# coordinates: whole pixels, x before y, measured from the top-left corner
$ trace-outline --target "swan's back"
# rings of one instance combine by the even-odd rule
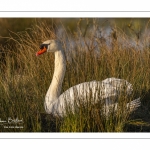
[[[93,102],[91,103],[96,103],[101,100],[105,100],[105,105],[110,105],[115,103],[114,98],[112,100],[112,97],[116,97],[120,92],[122,90],[123,86],[125,87],[124,89],[127,95],[131,94],[132,90],[132,85],[125,80],[121,79],[113,78],[108,78],[104,80],[100,82],[101,81],[96,81],[86,82],[79,84],[70,88],[62,94],[60,96],[54,105],[53,109],[53,113],[57,112],[59,115],[65,112],[65,108],[66,104],[73,107],[71,108],[74,109],[74,105],[77,104],[80,99],[82,100],[82,103],[86,102],[89,100]]]

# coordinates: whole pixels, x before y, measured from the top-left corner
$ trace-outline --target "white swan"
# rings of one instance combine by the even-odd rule
[[[128,95],[131,94],[132,90],[132,85],[125,80],[121,79],[113,78],[108,78],[100,82],[101,81],[96,81],[86,82],[79,84],[70,88],[62,94],[61,95],[62,84],[64,77],[66,69],[66,62],[64,52],[63,50],[60,42],[56,40],[47,40],[41,44],[40,49],[36,54],[36,56],[40,55],[46,52],[54,52],[55,54],[55,67],[53,77],[49,88],[46,95],[45,100],[44,107],[45,105],[45,111],[49,114],[57,115],[61,116],[65,115],[66,111],[66,104],[70,104],[68,105],[71,106],[72,111],[74,111],[74,105],[78,98],[80,98],[85,103],[90,96],[93,98],[94,103],[101,99],[102,101],[102,98],[105,102],[103,107],[105,111],[104,112],[107,117],[109,110],[111,106],[115,108],[117,111],[117,108],[118,104],[110,98],[117,96],[121,90],[122,86],[126,85],[126,92]],[[130,110],[131,111],[135,110],[136,108],[140,106],[140,98],[137,99],[132,101],[126,105]]]

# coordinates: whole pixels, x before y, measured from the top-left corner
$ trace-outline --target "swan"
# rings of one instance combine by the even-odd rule
[[[86,82],[76,85],[70,88],[63,93],[61,95],[62,83],[65,75],[66,67],[66,61],[64,51],[60,42],[61,41],[55,40],[47,40],[40,45],[40,50],[36,53],[36,57],[46,52],[53,52],[55,55],[55,61],[54,72],[50,86],[46,94],[45,99],[44,105],[46,113],[51,114],[59,116],[64,116],[66,113],[66,104],[70,106],[71,106],[72,111],[74,112],[75,103],[78,97],[79,98],[84,102],[86,102],[89,96],[91,95],[93,99],[91,100],[94,102],[98,102],[100,99],[105,101],[103,109],[103,113],[107,116],[109,112],[109,107],[114,107],[116,111],[117,109],[118,104],[116,101],[112,100],[112,97],[114,97],[118,95],[121,90],[122,86],[126,85],[126,89],[125,92],[129,95],[132,93],[133,89],[131,84],[125,80],[123,79],[112,78],[108,78],[100,82],[101,81],[96,81]],[[140,106],[140,98],[134,100],[129,103],[127,103],[126,107],[130,109],[131,112]],[[99,89],[101,90],[96,90]]]

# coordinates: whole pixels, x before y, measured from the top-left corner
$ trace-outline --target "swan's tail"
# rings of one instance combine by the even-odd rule
[[[129,103],[127,103],[127,110],[128,108],[130,112],[135,111],[140,105],[141,107],[141,104],[140,97],[134,100]]]
[[[140,98],[138,98],[134,100],[129,103],[127,103],[126,107],[127,111],[128,109],[130,113],[134,111],[140,106],[141,106],[141,103]],[[115,112],[118,110],[118,103],[114,103],[116,104],[105,105],[103,108],[103,114],[108,117],[112,111],[112,109],[114,113]]]

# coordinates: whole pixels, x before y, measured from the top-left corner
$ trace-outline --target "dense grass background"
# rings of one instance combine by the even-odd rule
[[[38,24],[23,32],[18,33],[14,33],[13,37],[9,37],[6,46],[1,46],[0,65],[0,116],[1,120],[7,120],[8,117],[14,118],[23,119],[23,129],[6,129],[0,124],[0,131],[5,132],[44,132],[48,131],[67,132],[115,132],[138,131],[142,131],[141,126],[144,124],[149,132],[150,121],[149,119],[150,113],[149,108],[150,71],[149,67],[150,57],[150,47],[149,49],[150,37],[146,34],[148,31],[148,24],[146,25],[145,30],[142,35],[139,36],[133,28],[129,27],[131,34],[127,35],[124,31],[114,26],[109,33],[98,25],[95,19],[91,25],[87,24],[85,29],[80,29],[80,22],[78,22],[76,32],[72,33],[67,33],[64,26],[62,24],[63,34],[56,33],[46,24]],[[68,116],[64,118],[55,117],[45,114],[44,105],[44,98],[51,81],[54,70],[54,55],[47,53],[37,58],[35,54],[39,49],[39,45],[44,41],[48,39],[55,39],[55,38],[59,39],[63,44],[64,49],[66,53],[67,65],[67,69],[63,85],[62,92],[74,85],[84,82],[95,80],[100,81],[110,77],[122,78],[133,84],[134,92],[130,97],[121,97],[117,100],[121,103],[121,110],[119,110],[115,116],[113,112],[108,119],[100,114],[101,105],[91,105],[85,106],[81,105],[80,112],[73,114],[68,112]],[[123,107],[127,102],[139,97],[141,97],[142,105],[137,111],[130,115]]]

